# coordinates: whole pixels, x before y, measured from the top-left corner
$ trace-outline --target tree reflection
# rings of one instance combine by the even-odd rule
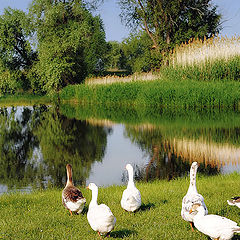
[[[18,186],[25,183],[30,180],[33,181],[35,173],[35,169],[33,165],[27,163],[27,160],[31,155],[33,148],[37,146],[38,142],[36,138],[33,134],[29,125],[32,110],[27,108],[23,108],[21,115],[22,116],[18,116],[16,108],[2,108],[0,111],[0,161],[1,166],[0,171],[0,178],[2,183],[6,184],[10,187],[14,186]]]
[[[47,165],[47,175],[51,176],[53,184],[61,187],[65,181],[66,173],[65,167],[67,163],[71,163],[73,167],[74,181],[79,184],[84,184],[86,179],[89,175],[92,163],[96,161],[102,161],[102,157],[104,156],[107,140],[107,129],[101,127],[88,125],[85,121],[81,121],[74,119],[69,119],[60,114],[51,107],[48,112],[43,113],[39,126],[34,130],[34,134],[38,137],[45,165]]]
[[[63,186],[66,180],[66,163],[71,163],[73,166],[73,171],[75,183],[80,184],[84,184],[86,179],[89,175],[92,163],[96,161],[101,161],[105,151],[109,129],[103,127],[91,126],[84,121],[80,121],[75,119],[69,119],[63,116],[54,108],[50,108],[44,106],[40,106],[17,108],[4,108],[0,109],[0,183],[7,185],[9,189],[25,187],[30,185],[33,187],[46,187],[46,185]]]
[[[170,180],[180,176],[186,175],[189,171],[191,163],[187,159],[183,159],[181,156],[177,156],[173,150],[174,148],[171,144],[162,134],[160,129],[152,129],[137,127],[127,126],[126,128],[125,135],[130,138],[131,141],[139,146],[149,157],[149,160],[145,167],[137,168],[135,179],[139,179],[148,181],[155,178],[160,179],[166,179]],[[206,166],[203,164],[201,164],[198,171],[207,174],[215,174],[219,172],[218,168],[214,166]]]

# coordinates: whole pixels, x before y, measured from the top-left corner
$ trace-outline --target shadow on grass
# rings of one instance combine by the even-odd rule
[[[240,235],[236,235],[231,239],[234,240],[240,240]]]
[[[123,238],[128,237],[133,234],[135,234],[138,232],[127,229],[121,229],[123,230],[115,231],[114,231],[110,233],[110,237],[115,238]]]
[[[84,207],[83,211],[79,214],[76,214],[78,215],[82,214],[80,215],[86,215],[88,211],[88,206],[84,206]]]
[[[149,210],[155,206],[153,203],[149,203],[145,204],[144,203],[140,206],[139,211],[145,211]]]

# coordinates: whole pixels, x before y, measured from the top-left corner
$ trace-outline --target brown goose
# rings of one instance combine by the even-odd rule
[[[72,215],[72,212],[76,212],[77,214],[81,213],[83,209],[86,202],[86,200],[83,196],[81,192],[78,188],[74,186],[72,179],[72,166],[69,164],[66,165],[67,175],[67,182],[65,187],[62,192],[62,202],[66,209],[67,208],[68,209],[71,215]]]

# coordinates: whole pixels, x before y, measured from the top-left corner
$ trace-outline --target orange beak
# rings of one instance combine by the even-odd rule
[[[193,211],[194,210],[190,209],[189,213],[190,215]]]
[[[87,186],[86,189],[89,189],[89,186]]]

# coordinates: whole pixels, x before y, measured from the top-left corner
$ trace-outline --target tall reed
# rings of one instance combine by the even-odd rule
[[[237,56],[240,56],[240,36],[235,36],[231,38],[215,36],[208,39],[200,40],[202,39],[191,39],[187,42],[183,43],[175,48],[173,52],[170,56],[169,61],[171,66],[192,66],[196,64],[200,65],[209,64],[213,64],[217,60],[225,60],[225,61]]]

